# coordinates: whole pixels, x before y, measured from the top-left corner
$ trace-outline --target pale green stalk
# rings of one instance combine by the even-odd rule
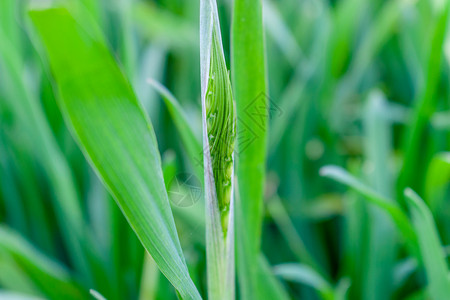
[[[230,81],[224,58],[216,2],[208,0],[202,0],[200,6],[200,47],[201,69],[202,107],[204,179],[206,202],[206,238],[208,285],[208,293],[209,299],[234,299],[234,238],[233,155],[235,135],[235,113]]]

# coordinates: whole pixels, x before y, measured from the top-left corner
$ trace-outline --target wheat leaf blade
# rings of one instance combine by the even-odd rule
[[[178,238],[162,176],[161,163],[154,132],[150,122],[144,113],[128,82],[107,48],[99,30],[86,31],[66,9],[62,8],[29,11],[31,18],[43,42],[60,95],[59,104],[67,123],[84,154],[114,198],[142,243],[157,263],[161,271],[169,280],[184,299],[200,299],[200,296],[189,275]]]
[[[419,248],[422,256],[423,262],[427,276],[429,293],[432,299],[436,300],[440,299],[444,299],[450,295],[450,275],[448,267],[434,220],[430,211],[422,199],[411,189],[407,188],[405,191],[405,196],[408,202],[411,211],[414,227],[417,233],[419,244]]]

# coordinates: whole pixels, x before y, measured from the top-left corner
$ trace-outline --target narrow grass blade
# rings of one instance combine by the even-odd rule
[[[264,255],[260,253],[258,267],[257,265],[260,285],[260,293],[264,295],[268,299],[275,299],[280,300],[289,299],[289,296],[286,290],[279,280],[275,275],[273,268],[272,268]]]
[[[405,191],[405,196],[407,199],[411,211],[414,227],[417,233],[419,243],[419,247],[422,257],[427,276],[428,286],[428,290],[431,298],[435,300],[446,299],[450,294],[450,274],[444,252],[442,248],[437,229],[430,211],[421,198],[412,190],[408,188]]]
[[[99,300],[106,300],[106,298],[97,291],[92,289],[91,288],[90,293],[91,295],[94,299]]]
[[[160,273],[155,262],[151,256],[147,255],[145,257],[143,269],[143,273],[141,278],[141,282],[139,296],[139,300],[151,300],[156,299],[157,292]]]
[[[281,201],[278,197],[273,197],[268,203],[267,207],[268,211],[274,220],[280,231],[286,240],[292,251],[294,253],[298,260],[303,262],[307,265],[317,270],[320,268],[309,252],[304,243],[304,242],[298,234],[293,223],[291,221],[288,213],[284,207]]]
[[[339,126],[342,122],[342,116],[344,115],[341,110],[345,105],[346,101],[351,98],[349,94],[356,90],[359,83],[373,60],[395,31],[396,25],[398,24],[403,11],[411,7],[413,1],[396,0],[384,2],[368,31],[364,35],[349,63],[348,70],[344,77],[340,81],[335,99],[331,106],[324,108],[329,112],[334,112],[330,115],[332,124]],[[339,49],[335,60],[334,57],[334,47],[329,47],[333,52],[330,54],[333,62],[333,69],[337,71],[344,66],[341,61],[343,53]],[[366,5],[363,1],[358,4],[346,4],[351,5],[355,8],[359,6],[361,10]],[[340,34],[338,32],[335,37],[337,45],[339,45]],[[349,26],[343,23],[341,26]]]
[[[270,2],[272,1],[263,1],[265,9],[263,10],[265,24],[265,28],[270,36],[275,42],[292,66],[297,64],[300,58],[304,55],[294,36],[290,30],[289,26],[285,22],[280,14],[277,7]]]
[[[141,32],[143,36],[153,41],[158,41],[174,49],[198,49],[198,34],[197,36],[195,25],[185,21],[184,19],[166,10],[161,9],[152,3],[138,1],[133,8],[133,16],[139,31]]]
[[[0,19],[13,22],[5,26],[0,26],[0,63],[2,68],[1,72],[7,75],[1,79],[2,90],[5,94],[6,103],[13,113],[14,117],[26,133],[26,138],[33,147],[33,151],[46,174],[53,193],[52,202],[55,209],[58,225],[61,229],[65,247],[68,252],[71,261],[79,272],[83,274],[85,282],[91,282],[90,267],[87,262],[83,237],[86,233],[85,224],[78,197],[73,174],[67,161],[57,143],[39,100],[25,81],[24,61],[21,55],[22,50],[19,43],[15,44],[17,37],[8,35],[18,30],[18,26],[9,15],[14,13],[7,10],[0,10]],[[2,1],[13,6],[18,2],[11,0]],[[5,30],[10,27],[9,34]]]
[[[311,287],[317,290],[321,296],[322,299],[327,300],[335,299],[334,296],[333,286],[318,273],[314,269],[309,266],[300,264],[294,264],[283,264],[275,266],[274,269],[275,274],[281,277],[285,280],[300,283]]]
[[[200,300],[200,296],[189,275],[183,254],[179,242],[162,175],[161,162],[156,139],[152,126],[135,96],[130,85],[109,51],[100,32],[93,23],[81,24],[64,8],[47,9],[30,11],[31,18],[45,46],[50,65],[60,93],[59,106],[62,111],[67,125],[71,130],[84,154],[114,198],[142,243],[155,260],[163,274],[167,277],[183,298]],[[84,26],[90,26],[90,31],[86,30]]]
[[[445,192],[447,187],[450,183],[450,152],[443,152],[437,154],[432,160],[429,165],[425,180],[425,193],[428,205],[433,214],[437,214],[442,206],[444,202],[445,198]]]
[[[345,170],[336,166],[325,166],[320,169],[320,175],[334,180],[350,187],[365,197],[373,204],[379,207],[391,216],[398,229],[404,237],[407,243],[410,243],[414,250],[416,249],[417,243],[417,238],[413,229],[405,213],[401,210],[399,206],[393,203],[384,197],[380,195],[351,175]]]
[[[32,296],[31,295],[16,293],[17,292],[12,292],[0,290],[0,300],[43,300],[44,298]]]
[[[45,256],[37,250],[17,233],[3,226],[0,226],[0,249],[11,255],[17,264],[22,270],[40,290],[44,294],[51,299],[61,299],[61,297],[65,299],[79,299],[87,297],[87,291],[82,289],[74,280],[67,270],[61,265]]]
[[[27,234],[27,222],[26,218],[24,205],[20,196],[18,188],[15,182],[13,172],[6,154],[6,150],[4,144],[4,137],[0,135],[0,187],[1,185],[0,193],[2,194],[4,201],[4,205],[6,209],[6,221],[23,234]]]
[[[363,124],[366,138],[365,141],[365,163],[372,167],[368,175],[368,180],[377,192],[386,197],[386,200],[393,202],[392,200],[393,187],[392,182],[394,181],[389,162],[392,151],[391,121],[386,119],[387,103],[384,96],[381,91],[374,91],[369,94],[364,114]],[[367,300],[385,299],[390,297],[392,290],[392,276],[396,250],[396,237],[395,227],[391,219],[382,211],[379,208],[371,206],[368,210],[369,240],[367,263],[363,263],[366,277],[363,289],[363,298]]]
[[[203,159],[202,155],[202,151],[200,139],[195,133],[188,119],[179,103],[170,91],[166,89],[163,85],[153,80],[149,79],[147,82],[160,94],[164,101],[179,133],[188,155],[191,161],[199,176],[203,174],[202,165],[198,162]]]
[[[421,150],[425,138],[429,136],[427,126],[431,120],[432,116],[436,109],[438,98],[436,94],[440,78],[441,62],[443,54],[443,49],[446,33],[450,4],[446,1],[436,17],[436,23],[433,29],[430,52],[428,58],[426,70],[426,80],[424,88],[419,98],[416,102],[413,116],[404,141],[404,147],[405,153],[403,166],[397,184],[397,191],[399,200],[403,198],[403,191],[408,185],[421,193],[423,188],[422,184],[425,173],[421,166],[428,164],[428,155],[424,155]]]
[[[408,279],[413,273],[417,269],[418,265],[417,260],[413,258],[407,258],[402,261],[398,262],[393,271],[393,275],[392,278],[393,282],[392,284],[395,290],[396,289],[400,289],[402,286]]]
[[[234,0],[233,5],[233,11],[231,41],[231,61],[232,81],[234,85],[234,94],[236,101],[238,123],[237,128],[237,172],[238,184],[236,189],[240,195],[236,201],[236,207],[237,245],[237,264],[241,295],[241,299],[265,299],[266,295],[261,295],[256,274],[257,258],[260,250],[265,174],[266,149],[269,103],[268,103],[266,83],[267,77],[264,38],[263,9],[261,0]]]
[[[366,9],[368,4],[366,1],[356,0],[346,0],[338,2],[332,16],[334,23],[332,31],[328,59],[330,60],[331,68],[330,76],[337,78],[343,73],[346,62],[348,60],[348,56],[351,51],[349,51],[354,38],[354,34],[359,27],[358,25]]]

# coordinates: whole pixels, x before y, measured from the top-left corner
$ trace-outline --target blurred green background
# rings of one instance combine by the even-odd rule
[[[267,166],[267,176],[262,249],[292,299],[328,299],[322,285],[332,284],[350,299],[429,299],[425,289],[427,282],[423,269],[405,248],[404,241],[388,215],[351,190],[319,175],[321,166],[332,164],[340,166],[407,211],[403,190],[409,185],[429,204],[443,245],[450,245],[450,97],[449,90],[450,36],[447,31],[448,5],[446,0],[338,0],[263,1],[269,89],[267,97],[271,103]],[[174,290],[144,251],[119,209],[97,178],[70,135],[55,101],[57,96],[47,63],[40,54],[41,49],[27,15],[28,1],[0,0],[0,299],[10,299],[12,292],[53,299],[89,299],[89,293],[67,292],[72,289],[96,290],[108,299],[177,299]],[[170,186],[186,179],[196,188],[200,184],[195,172],[196,163],[202,156],[189,158],[166,105],[148,82],[149,78],[162,83],[176,96],[200,137],[199,2],[195,1],[81,0],[100,27],[153,123],[163,161],[165,184]],[[204,233],[199,218],[204,218],[200,197],[194,196],[188,204],[172,199],[176,223],[191,275],[202,293],[206,292]],[[231,0],[218,0],[225,54],[229,66]],[[79,249],[67,245],[81,245]]]

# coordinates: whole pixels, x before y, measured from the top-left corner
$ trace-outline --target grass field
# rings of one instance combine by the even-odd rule
[[[0,0],[0,299],[160,299],[263,300],[282,299],[450,300],[450,57],[449,2],[445,0],[188,0]]]

